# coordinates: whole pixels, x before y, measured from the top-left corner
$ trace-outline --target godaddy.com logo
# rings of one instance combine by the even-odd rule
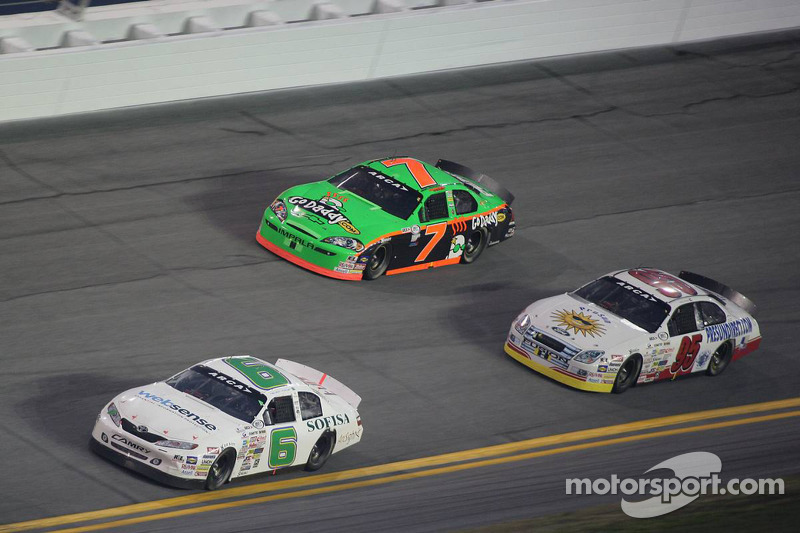
[[[602,478],[591,480],[587,478],[566,480],[566,494],[590,495],[623,494],[631,499],[621,498],[621,508],[626,514],[635,518],[649,518],[663,515],[684,507],[702,495],[711,494],[725,495],[784,494],[784,479],[731,479],[725,482],[719,477],[722,466],[720,458],[715,454],[707,452],[693,452],[680,455],[662,462],[647,470],[645,474],[662,470],[671,470],[673,475],[639,479],[629,478],[620,479],[614,474],[610,479]]]

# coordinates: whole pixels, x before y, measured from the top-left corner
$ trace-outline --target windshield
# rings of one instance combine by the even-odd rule
[[[348,170],[330,179],[328,182],[341,189],[352,192],[370,202],[380,207],[388,213],[405,220],[412,214],[419,204],[422,196],[418,191],[414,191],[398,181],[369,168],[359,166]]]
[[[252,422],[259,412],[266,401],[265,396],[221,372],[202,365],[197,365],[180,373],[165,382],[179,391],[195,397],[229,415],[246,422]]]
[[[670,306],[648,294],[624,282],[612,277],[605,277],[594,281],[572,293],[595,304],[651,333],[655,332],[670,312]]]

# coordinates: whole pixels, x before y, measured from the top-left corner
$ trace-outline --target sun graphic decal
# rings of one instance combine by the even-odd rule
[[[600,324],[599,320],[580,312],[563,310],[556,311],[551,315],[556,321],[559,326],[565,327],[568,331],[571,330],[577,335],[579,333],[586,337],[587,335],[592,337],[601,336],[606,332],[605,327]]]

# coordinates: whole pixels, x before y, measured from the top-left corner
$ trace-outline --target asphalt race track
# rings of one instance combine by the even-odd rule
[[[797,338],[800,305],[800,30],[708,43],[550,59],[348,85],[299,89],[0,125],[0,444],[3,481],[0,490],[0,523],[11,523],[192,494],[158,485],[96,457],[86,444],[99,408],[121,390],[164,378],[202,359],[237,353],[296,360],[329,373],[361,394],[365,435],[360,445],[333,456],[321,473],[286,472],[273,479],[288,480],[652,418],[800,396]],[[618,498],[565,496],[564,478],[637,474],[679,453],[710,450],[722,457],[723,473],[750,477],[799,474],[800,419],[795,417],[560,454],[374,486],[249,505],[120,527],[114,531],[260,531],[281,525],[295,531],[344,530],[440,530],[470,528],[582,508]],[[486,172],[515,193],[516,237],[486,251],[478,262],[357,283],[329,280],[296,267],[259,247],[253,238],[264,208],[289,185],[320,179],[365,159],[404,154],[432,161],[444,157]],[[693,377],[637,387],[620,396],[578,392],[540,376],[505,356],[502,345],[512,320],[532,300],[563,292],[614,269],[640,265],[698,272],[732,286],[756,302],[764,339],[759,351],[735,363],[720,378]],[[271,482],[262,477],[230,484],[231,488]]]

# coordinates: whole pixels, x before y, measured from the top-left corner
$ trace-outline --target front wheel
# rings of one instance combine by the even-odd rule
[[[206,481],[205,488],[208,490],[215,490],[219,488],[227,482],[232,472],[234,464],[234,457],[232,453],[226,452],[219,456],[210,468]]]
[[[637,381],[639,373],[641,369],[641,359],[635,355],[627,359],[619,370],[618,372],[612,389],[614,393],[621,393],[628,389]]]
[[[712,356],[707,369],[706,372],[709,376],[716,376],[722,373],[731,361],[732,357],[732,353],[730,344],[726,342],[719,346]]]
[[[486,247],[488,240],[488,232],[483,228],[479,228],[468,235],[461,258],[461,262],[467,264],[476,261]]]
[[[321,468],[332,454],[334,441],[334,433],[326,433],[319,438],[310,452],[308,460],[305,466],[305,470],[310,471],[314,471]]]
[[[363,278],[369,280],[373,280],[379,277],[385,273],[388,267],[390,260],[390,250],[388,246],[384,245],[380,245],[375,250],[369,260],[364,270]]]

